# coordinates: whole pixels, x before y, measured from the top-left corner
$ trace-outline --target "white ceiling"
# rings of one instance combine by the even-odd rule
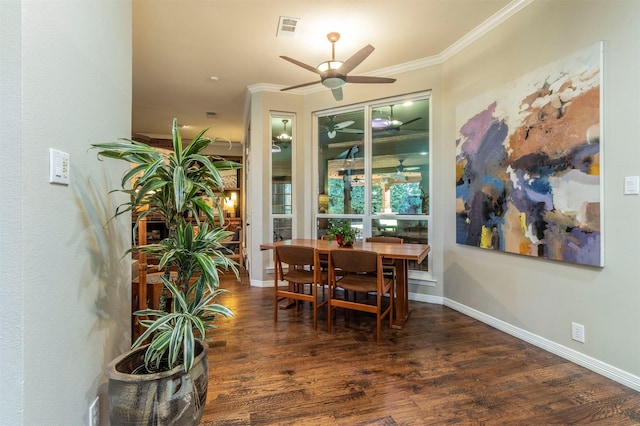
[[[336,59],[344,60],[369,43],[376,49],[364,62],[353,70],[350,75],[378,75],[388,77],[388,68],[441,55],[455,44],[525,0],[345,0],[337,1],[293,0],[287,1],[253,0],[133,0],[133,95],[132,132],[156,136],[170,134],[171,122],[175,116],[184,127],[181,132],[184,138],[190,138],[204,128],[211,126],[206,136],[244,141],[243,119],[248,86],[257,85],[280,88],[318,80],[318,76],[280,58],[282,54],[313,66],[331,58],[331,45],[325,35],[336,30],[342,37],[336,44]],[[300,18],[295,38],[276,36],[280,16]],[[335,105],[349,104],[349,84],[343,88],[344,100]],[[206,111],[216,112],[216,119],[207,118]],[[310,87],[327,90],[319,84]]]

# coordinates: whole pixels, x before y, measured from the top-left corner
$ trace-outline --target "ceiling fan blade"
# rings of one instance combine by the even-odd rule
[[[413,119],[412,119],[408,121],[402,123],[402,127],[403,126],[416,121],[421,119],[423,117],[418,117]]]
[[[343,129],[346,127],[350,126],[356,122],[352,120],[348,120],[338,123],[334,124],[333,129]]]
[[[356,67],[363,61],[374,51],[374,46],[368,45],[361,49],[345,61],[339,69],[339,72],[344,75],[348,74],[351,71]]]
[[[349,76],[347,75],[344,80],[348,83],[392,83],[396,81],[396,79],[390,78],[379,77],[369,76]]]
[[[334,98],[337,101],[341,101],[343,98],[343,94],[342,89],[343,88],[339,87],[331,90]]]
[[[356,129],[344,128],[338,130],[342,133],[363,134],[364,132],[364,131],[360,129]]]
[[[291,58],[287,56],[279,56],[283,59],[301,67],[305,69],[315,73],[319,75],[323,74],[316,68],[312,66],[306,64],[295,59]]]
[[[309,86],[315,84],[320,83],[320,81],[313,81],[315,82],[310,82],[297,85],[288,87],[281,89],[281,91],[285,91],[294,89],[302,87]]]

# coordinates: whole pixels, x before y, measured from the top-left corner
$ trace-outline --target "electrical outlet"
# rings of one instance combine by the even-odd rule
[[[585,329],[583,325],[576,323],[572,322],[572,339],[579,342],[584,343],[585,343]]]
[[[89,426],[99,426],[99,398],[97,395],[96,397],[92,404],[90,405],[89,410]]]

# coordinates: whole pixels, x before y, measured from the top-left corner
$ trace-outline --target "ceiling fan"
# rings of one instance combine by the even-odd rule
[[[404,166],[403,162],[406,160],[402,159],[398,159],[399,163],[396,167],[396,172],[389,174],[381,174],[381,176],[386,176],[398,181],[406,181],[407,179],[405,172],[420,170],[420,166],[409,166],[411,167]]]
[[[422,168],[419,166],[409,166],[411,167],[404,166],[403,162],[406,160],[402,159],[399,159],[399,164],[396,168],[396,172],[399,174],[405,173],[403,172],[408,171],[412,171],[419,170]]]
[[[422,119],[422,117],[417,117],[405,122],[394,118],[393,111],[393,105],[390,105],[390,115],[386,117],[377,117],[372,119],[371,123],[371,127],[374,133],[386,133],[393,134],[402,130],[401,127]],[[359,134],[364,134],[364,130],[352,128],[344,128],[348,126],[337,129],[337,132]],[[335,133],[333,137],[329,134],[329,138],[332,139],[335,137]]]
[[[315,67],[311,66],[287,56],[279,56],[292,63],[317,74],[320,76],[320,83],[331,90],[335,100],[339,101],[343,99],[342,88],[346,83],[392,83],[397,80],[389,78],[366,76],[348,76],[348,73],[356,67],[368,57],[373,52],[374,47],[370,45],[365,46],[344,62],[335,60],[335,44],[340,38],[340,34],[336,32],[331,32],[326,36],[332,45],[332,55],[331,60],[326,61]],[[319,81],[314,81],[285,88],[280,90],[284,91],[316,84]]]
[[[372,118],[372,127],[373,131],[380,131],[384,132],[393,131],[401,131],[400,127],[414,122],[421,119],[423,117],[417,117],[412,119],[405,122],[394,118],[393,111],[393,105],[390,105],[390,114],[387,118],[382,117]]]
[[[335,116],[329,116],[329,122],[324,126],[328,136],[330,140],[335,138],[338,132],[348,132],[348,130],[344,130],[356,122],[352,120],[349,120],[337,123],[334,122]]]

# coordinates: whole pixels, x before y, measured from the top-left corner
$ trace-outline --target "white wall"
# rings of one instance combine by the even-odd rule
[[[91,143],[110,141],[130,135],[131,94],[131,2],[106,0],[76,1],[60,0],[55,2],[31,1],[1,1],[2,110],[2,204],[0,208],[2,240],[0,256],[3,284],[0,345],[2,388],[0,396],[0,423],[10,425],[80,425],[88,423],[88,407],[97,394],[106,404],[104,368],[109,361],[128,348],[130,341],[130,265],[123,253],[129,246],[129,217],[107,224],[117,199],[105,197],[109,189],[116,188],[124,166],[97,160],[95,151],[88,149]],[[69,186],[52,185],[48,181],[50,146],[69,153],[71,160],[71,182]],[[101,410],[105,414],[108,408],[102,403]]]
[[[266,273],[266,269],[273,264],[272,251],[260,251],[259,245],[272,240],[272,225],[270,221],[271,205],[271,127],[270,112],[275,111],[295,114],[295,126],[296,132],[293,136],[295,153],[293,169],[295,187],[293,196],[294,210],[301,213],[297,215],[295,234],[299,239],[303,237],[303,226],[307,222],[300,219],[308,216],[305,212],[309,185],[310,173],[307,165],[310,160],[310,143],[303,131],[307,119],[304,109],[303,97],[287,93],[257,91],[251,95],[251,108],[250,151],[248,159],[250,170],[246,193],[251,199],[247,201],[246,222],[251,225],[246,227],[248,233],[246,244],[249,251],[251,286],[273,286],[273,276]]]
[[[640,196],[623,195],[624,176],[640,175],[640,78],[640,1],[536,1],[444,64],[445,104],[444,116],[445,144],[439,161],[445,165],[444,193],[445,212],[443,225],[447,230],[443,250],[445,254],[444,279],[445,296],[450,303],[474,310],[485,319],[493,319],[550,344],[570,355],[575,351],[587,363],[597,360],[595,364],[640,386],[640,342],[636,328],[640,321],[640,282],[638,275],[640,244]],[[515,79],[533,70],[595,43],[604,39],[604,108],[603,145],[604,157],[605,267],[601,269],[488,251],[455,244],[455,170],[455,109],[458,104]],[[571,340],[571,321],[585,325],[586,343],[579,343]]]
[[[3,306],[0,310],[0,323],[4,325],[0,329],[0,389],[0,424],[22,424],[24,400],[23,402],[24,387],[22,383],[24,366],[23,348],[24,318],[23,273],[22,268],[23,256],[21,232],[23,224],[20,186],[23,171],[22,164],[19,160],[22,155],[21,98],[20,76],[22,71],[21,46],[20,3],[0,1],[0,160],[3,165],[0,169],[0,199],[9,201],[0,203],[0,279],[2,283],[2,294]]]

